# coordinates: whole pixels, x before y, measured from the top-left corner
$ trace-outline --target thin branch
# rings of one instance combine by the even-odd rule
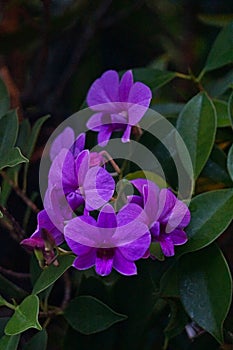
[[[4,207],[0,205],[0,210],[3,214],[10,222],[14,231],[17,233],[17,236],[13,238],[19,241],[25,237],[25,232],[20,225],[9,211]]]
[[[7,175],[4,171],[1,171],[0,173],[3,178],[7,181],[16,193],[26,204],[29,208],[30,207],[33,212],[38,213],[40,211],[37,207],[25,194],[19,187],[14,184],[14,183]]]
[[[5,268],[1,266],[0,267],[0,272],[9,276],[10,276],[20,279],[26,279],[30,278],[30,274],[28,273],[22,273],[13,271]]]
[[[64,310],[66,307],[70,299],[71,295],[71,282],[68,271],[66,271],[63,276],[64,282],[64,297],[61,305],[61,309]]]

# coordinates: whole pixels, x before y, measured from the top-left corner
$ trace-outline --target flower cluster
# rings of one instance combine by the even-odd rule
[[[31,237],[22,241],[23,246],[41,253],[47,265],[56,260],[56,248],[65,242],[76,256],[73,265],[77,270],[84,270],[94,266],[98,275],[105,276],[110,274],[113,268],[121,274],[129,276],[137,273],[135,261],[151,257],[150,246],[152,242],[158,242],[164,255],[168,257],[175,255],[174,246],[183,244],[188,240],[184,229],[190,222],[190,213],[187,206],[174,195],[170,189],[161,189],[154,183],[146,179],[140,179],[130,180],[136,194],[124,197],[124,203],[120,210],[116,211],[117,198],[114,178],[107,168],[106,163],[112,158],[106,158],[104,151],[99,153],[92,152],[85,148],[85,134],[80,134],[76,139],[72,128],[68,127],[53,141],[50,150],[51,165],[48,178],[48,186],[44,201],[44,209],[38,215],[38,227]],[[120,79],[116,71],[107,71],[92,84],[87,96],[87,103],[93,113],[87,124],[89,129],[98,132],[98,143],[102,146],[107,144],[113,132],[122,132],[122,142],[130,141],[132,127],[137,125],[148,108],[151,100],[151,91],[147,86],[139,82],[134,83],[132,72],[128,70]]]

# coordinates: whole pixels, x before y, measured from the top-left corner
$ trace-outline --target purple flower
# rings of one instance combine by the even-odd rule
[[[190,223],[190,212],[186,204],[176,198],[176,196],[172,193],[170,189],[160,189],[156,184],[151,181],[143,179],[137,179],[131,181],[139,192],[141,196],[133,196],[131,199],[132,202],[142,205],[143,208],[146,215],[143,221],[147,224],[151,234],[153,242],[159,242],[164,255],[167,256],[172,256],[175,254],[174,247],[176,245],[181,245],[187,242],[187,236],[183,229]]]
[[[131,128],[139,122],[147,110],[149,106],[152,97],[151,90],[144,84],[140,82],[134,83],[133,78],[132,71],[130,70],[125,73],[120,80],[117,71],[109,70],[103,74],[100,78],[94,81],[87,94],[87,105],[93,110],[97,112],[91,117],[87,123],[87,127],[92,130],[98,132],[98,142],[101,146],[105,146],[108,142],[113,131],[123,131],[122,142],[127,142],[130,140]]]
[[[97,221],[90,216],[83,216],[77,217],[69,221],[65,228],[65,238],[72,251],[78,256],[72,265],[79,270],[84,270],[94,266],[98,275],[105,276],[110,274],[113,268],[120,273],[124,275],[133,275],[137,273],[137,269],[134,262],[142,257],[147,250],[150,244],[151,238],[146,225],[136,219],[142,212],[142,208],[135,204],[130,204],[122,208],[116,216],[113,208],[110,204],[106,204],[102,209],[99,214]]]
[[[50,190],[47,190],[44,201],[44,205],[46,209],[39,212],[37,216],[37,227],[35,231],[30,238],[24,239],[21,243],[24,247],[30,250],[34,250],[41,251],[43,257],[48,265],[54,257],[54,247],[59,245],[64,242],[64,222],[72,218],[72,211],[67,204],[62,203],[62,198],[59,197],[59,192],[54,189]]]
[[[115,183],[111,175],[103,168],[99,166],[91,166],[94,164],[98,163],[100,159],[96,154],[91,153],[87,150],[84,150],[79,153],[77,157],[69,150],[68,151],[63,149],[54,160],[49,171],[49,187],[54,187],[58,190],[63,191],[70,206],[73,210],[77,209],[80,205],[85,204],[85,208],[88,210],[98,209],[111,199],[113,195],[115,187]]]

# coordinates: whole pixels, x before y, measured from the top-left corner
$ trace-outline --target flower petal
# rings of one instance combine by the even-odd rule
[[[106,204],[101,210],[98,217],[97,222],[98,227],[107,228],[116,228],[117,224],[116,214],[115,213],[114,209],[110,204]]]
[[[121,79],[119,87],[119,100],[123,102],[125,102],[128,100],[130,89],[132,88],[133,84],[133,75],[131,70],[128,70],[128,71],[124,73]]]
[[[151,241],[151,237],[149,233],[149,232],[147,233],[141,237],[127,245],[119,247],[118,249],[125,258],[130,261],[134,261],[139,259],[142,258],[148,249],[150,245]]]
[[[105,111],[107,112],[113,108],[114,108],[114,104],[110,103],[119,101],[119,77],[117,71],[109,70],[103,74],[100,78],[94,81],[90,88],[88,92],[87,99],[87,103],[89,107],[94,107],[95,110],[100,111]]]
[[[90,158],[88,150],[83,150],[78,156],[76,160],[75,161],[76,174],[77,182],[77,187],[83,186],[85,178],[86,175],[89,168],[89,158]]]
[[[170,238],[172,241],[174,245],[181,245],[186,243],[188,239],[186,234],[183,230],[177,229],[173,231],[169,234]]]
[[[163,189],[160,191],[159,198],[159,207],[158,211],[159,221],[163,223],[167,223],[168,220],[172,210],[176,203],[177,199],[170,189]]]
[[[152,240],[153,238],[157,239],[159,238],[160,230],[160,225],[158,221],[156,221],[152,223],[150,227],[150,231],[152,236]]]
[[[113,256],[108,256],[102,255],[102,256],[98,254],[98,250],[97,253],[95,264],[95,267],[96,273],[102,276],[106,276],[110,274],[112,270],[113,264]]]
[[[69,149],[72,145],[74,141],[74,132],[72,128],[68,127],[66,127],[54,140],[51,145],[50,152],[50,159],[53,161],[55,158],[63,148],[65,149]]]
[[[186,227],[189,223],[191,218],[190,212],[186,204],[179,200],[177,200],[175,205],[172,210],[168,219],[167,227],[166,229],[166,233],[168,233],[172,231],[176,228],[182,228]]]
[[[99,146],[103,147],[106,146],[110,138],[112,133],[112,129],[110,125],[102,125],[98,134],[98,142]]]
[[[100,130],[102,126],[102,121],[103,113],[99,112],[101,113],[97,113],[93,114],[87,122],[87,124],[86,124],[88,129],[95,131],[100,131]]]
[[[110,200],[113,195],[115,187],[115,183],[112,177],[106,170],[98,166],[90,168],[86,174],[85,180],[83,185],[84,193],[85,193],[86,207],[89,210],[97,209],[104,205],[104,204]]]
[[[174,248],[174,244],[169,236],[168,237],[164,237],[159,240],[159,244],[160,243],[163,254],[168,257],[170,256],[174,256],[175,253]]]
[[[75,158],[79,155],[80,152],[84,149],[86,137],[85,133],[81,133],[76,139],[71,148],[71,151]]]
[[[87,254],[80,256],[79,256],[75,259],[73,263],[73,267],[74,267],[79,270],[85,270],[94,266],[95,265],[96,253],[96,249],[92,248]]]
[[[136,82],[132,87],[129,94],[128,101],[131,105],[128,109],[128,118],[130,125],[136,125],[141,119],[146,112],[150,104],[152,97],[151,89],[144,84],[140,82]]]
[[[131,125],[127,125],[124,131],[123,135],[121,139],[123,143],[129,142],[130,141],[131,129],[132,128]]]
[[[100,239],[97,227],[96,226],[96,221],[90,216],[80,216],[70,220],[65,227],[64,232],[65,239],[67,243],[72,245],[74,249],[76,249],[73,242],[74,242],[91,247],[98,247]],[[78,250],[77,253],[78,255]]]
[[[135,263],[126,259],[125,258],[121,253],[119,249],[116,249],[115,252],[113,265],[114,269],[123,275],[129,276],[138,274],[137,273],[137,269]]]

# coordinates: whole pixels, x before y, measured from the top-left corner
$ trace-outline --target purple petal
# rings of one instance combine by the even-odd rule
[[[113,265],[113,261],[114,253],[113,254],[108,254],[108,250],[106,250],[98,249],[97,252],[95,264],[96,273],[102,276],[105,276],[110,274],[112,270]],[[110,253],[111,253],[112,250],[110,250]]]
[[[160,243],[163,254],[168,257],[170,256],[174,256],[175,253],[174,248],[174,244],[170,238],[169,235],[168,237],[160,239],[159,242]]]
[[[131,125],[127,125],[121,140],[122,140],[123,143],[129,142],[130,141],[131,127],[132,129]]]
[[[181,228],[186,227],[189,223],[191,218],[189,209],[188,208],[186,205],[186,204],[179,200],[177,200],[175,205],[170,213],[167,225],[166,232],[168,233],[176,228]]]
[[[111,102],[115,102],[119,101],[119,77],[117,71],[109,70],[103,74],[100,78],[94,81],[88,92],[87,99],[87,103],[89,107],[94,106],[94,109],[98,111],[104,111],[109,112],[114,108],[114,104]]]
[[[123,275],[129,276],[138,274],[137,273],[137,269],[135,263],[126,259],[125,258],[121,253],[119,249],[116,249],[115,252],[113,265],[114,269]]]
[[[70,152],[72,151],[68,151],[64,161],[62,165],[62,186],[65,194],[66,194],[77,189],[78,185],[78,181],[75,170],[75,162],[74,155]]]
[[[128,118],[130,125],[136,125],[141,119],[146,112],[150,104],[150,103],[152,96],[151,90],[144,84],[140,82],[136,82],[132,87],[129,94],[128,101],[131,105],[128,109]]]
[[[148,182],[148,184],[143,186],[142,192],[143,190],[144,205],[144,209],[148,217],[150,223],[154,222],[158,217],[158,209],[159,207],[158,202],[160,189],[159,188],[156,184],[152,182]]]
[[[90,216],[81,216],[73,219],[69,221],[65,227],[64,232],[65,240],[66,240],[68,244],[72,244],[74,249],[76,249],[73,242],[74,242],[91,247],[95,247],[99,246],[100,236],[99,238],[98,230],[96,227],[96,221]]]
[[[21,241],[20,244],[21,245],[30,250],[39,249],[43,249],[45,248],[45,244],[43,239],[38,237],[30,237],[32,238],[28,238]]]
[[[48,176],[48,187],[54,187],[57,189],[58,189],[62,190],[63,186],[62,171],[65,160],[67,156],[69,157],[70,151],[69,151],[66,149],[62,149],[58,155],[56,156],[51,165]],[[70,171],[71,177],[73,173],[72,168],[72,167],[70,167]],[[71,158],[73,156],[71,155],[70,155]]]
[[[126,225],[131,222],[136,221],[138,222],[139,221],[147,224],[147,218],[143,209],[138,205],[134,203],[129,203],[131,204],[127,204],[121,208],[117,215],[117,222],[119,227],[122,226]]]
[[[74,260],[73,264],[73,268],[74,267],[79,270],[84,270],[92,267],[95,265],[96,253],[96,249],[92,248],[93,249],[90,249],[89,253],[86,254],[78,257]]]
[[[51,145],[50,152],[50,159],[53,161],[63,148],[65,149],[69,149],[72,145],[74,141],[74,132],[72,128],[68,127],[66,127],[54,140]]]
[[[152,236],[152,238],[158,239],[159,238],[160,230],[160,225],[158,221],[155,221],[155,223],[154,221],[150,227],[150,231]]]
[[[133,75],[131,70],[128,70],[130,71],[125,72],[122,77],[120,82],[119,89],[119,100],[123,102],[129,101],[128,100],[129,94],[131,87],[132,89],[133,83]]]
[[[71,148],[71,151],[75,158],[79,155],[80,152],[84,149],[86,137],[85,133],[81,133],[76,139]]]
[[[85,177],[89,168],[89,151],[87,150],[83,150],[78,156],[75,162],[76,172],[76,176],[78,185],[77,187],[83,186],[85,179]]]
[[[96,152],[90,152],[90,167],[96,166],[100,166],[104,164],[105,162],[105,160],[102,155]]]
[[[125,258],[130,261],[134,261],[139,259],[142,258],[148,249],[150,245],[151,241],[151,237],[149,233],[148,233],[131,243],[124,246],[119,247],[118,249]]]
[[[133,203],[138,205],[142,207],[143,207],[143,198],[142,196],[134,195],[129,195],[131,196],[127,196],[128,203],[134,204]]]
[[[110,204],[106,204],[101,210],[98,217],[97,222],[98,227],[107,228],[115,228],[117,225],[116,215],[114,210],[112,206]]]
[[[106,146],[110,138],[112,133],[112,129],[110,125],[102,125],[98,134],[98,144],[102,147]]]
[[[100,167],[91,167],[86,174],[85,180],[83,186],[85,195],[86,203],[86,208],[89,210],[98,209],[111,199],[113,195],[115,187],[115,183],[111,175],[104,169]]]
[[[139,179],[135,179],[130,181],[135,187],[139,192],[142,196],[143,194],[143,187],[146,185],[147,186],[151,185],[152,187],[154,183],[150,180],[149,180],[142,178],[137,178]]]
[[[83,196],[78,193],[76,192],[78,191],[73,191],[69,193],[66,196],[67,201],[72,210],[74,210],[75,211],[79,206],[84,204],[85,202],[84,198],[83,197]]]
[[[173,208],[175,205],[177,200],[176,196],[172,193],[170,189],[163,189],[160,191],[159,198],[159,207],[158,211],[159,221],[163,223],[167,223],[169,217]]]
[[[96,113],[94,114],[90,117],[90,118],[87,123],[87,128],[94,131],[100,131],[100,130],[102,126],[102,121],[103,113]]]
[[[170,238],[172,241],[174,245],[181,245],[186,243],[188,239],[186,234],[183,230],[177,229],[173,231],[169,234]]]

